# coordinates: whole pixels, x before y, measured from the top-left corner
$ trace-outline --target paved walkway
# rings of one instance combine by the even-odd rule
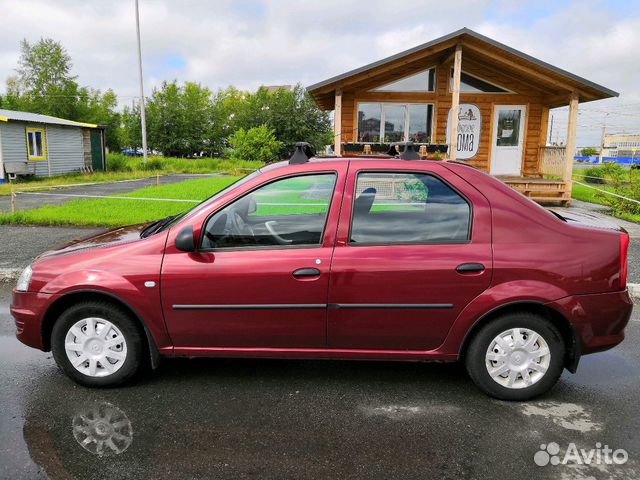
[[[97,195],[104,196],[117,195],[127,193],[147,187],[156,186],[156,177],[143,179],[99,184],[77,187],[35,190],[49,193],[56,193],[80,195]],[[22,195],[18,194],[16,198],[16,206],[17,210],[25,210],[37,208],[44,205],[59,205],[78,198],[70,197],[58,197],[46,195]],[[165,185],[178,183],[189,180],[211,177],[221,177],[225,175],[206,175],[174,174],[172,175],[165,175],[160,177],[160,185]],[[6,213],[10,211],[11,205],[9,196],[0,196],[0,212]]]

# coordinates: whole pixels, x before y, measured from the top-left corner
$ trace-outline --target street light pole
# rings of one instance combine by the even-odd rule
[[[141,52],[140,26],[139,17],[139,9],[138,0],[135,0],[136,27],[137,39],[138,61],[139,71],[140,93],[141,126],[143,154],[143,160],[145,167],[147,162],[147,137],[146,126],[145,101],[143,83],[142,55]]]

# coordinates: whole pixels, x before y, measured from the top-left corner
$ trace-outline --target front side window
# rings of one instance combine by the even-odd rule
[[[464,198],[446,183],[430,174],[404,172],[406,173],[362,173],[358,175],[352,214],[350,241],[351,245],[430,244],[464,243],[470,239],[470,206]]]
[[[386,143],[409,140],[418,143],[429,143],[432,137],[432,129],[434,108],[433,104],[367,103],[358,104],[358,141],[362,143]]]
[[[202,249],[211,249],[247,247],[281,247],[307,245],[312,246],[321,244],[327,216],[336,181],[336,174],[328,173],[285,178],[265,185],[235,201],[209,218],[206,223],[202,240]]]
[[[30,160],[44,160],[46,156],[45,153],[46,151],[45,134],[43,129],[33,129],[29,128],[31,129],[27,129],[27,144],[28,156]]]

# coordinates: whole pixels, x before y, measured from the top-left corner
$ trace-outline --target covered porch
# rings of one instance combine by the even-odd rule
[[[617,93],[465,28],[401,53],[331,78],[307,88],[321,109],[334,110],[334,153],[339,156],[384,155],[390,142],[411,141],[420,145],[423,158],[447,161],[461,161],[492,174],[536,201],[545,202],[568,203],[571,197],[571,182],[579,103],[617,96]],[[568,106],[569,113],[565,144],[561,147],[547,145],[549,109]]]

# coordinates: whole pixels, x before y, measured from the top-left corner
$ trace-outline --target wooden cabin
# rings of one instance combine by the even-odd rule
[[[497,177],[536,201],[568,203],[571,197],[571,177],[576,144],[576,128],[579,103],[619,96],[614,91],[532,57],[464,27],[463,29],[403,52],[309,86],[308,90],[322,110],[335,110],[335,154],[344,156],[361,155],[385,151],[391,142],[410,141],[422,145],[421,151],[426,158],[464,161]],[[549,109],[569,105],[569,116],[566,146],[547,146]]]

